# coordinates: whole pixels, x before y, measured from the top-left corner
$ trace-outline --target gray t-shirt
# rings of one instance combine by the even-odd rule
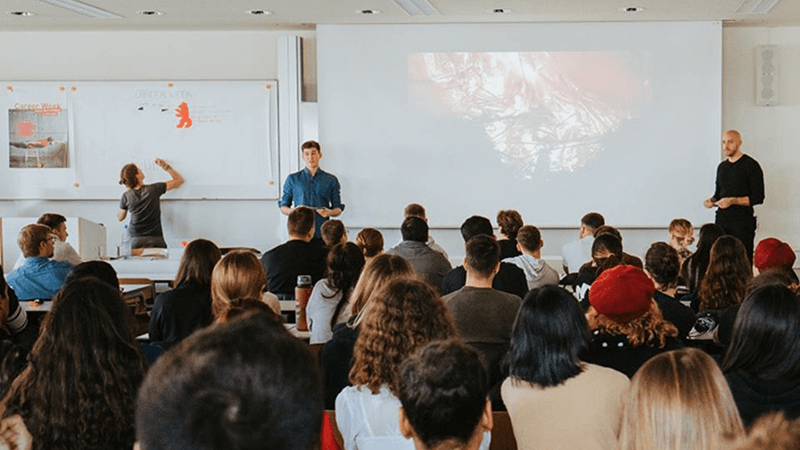
[[[129,231],[132,238],[143,236],[163,236],[160,215],[160,196],[166,192],[166,183],[161,182],[148,185],[144,185],[139,189],[128,189],[123,194],[120,203],[120,209],[129,211],[131,217],[130,222]]]

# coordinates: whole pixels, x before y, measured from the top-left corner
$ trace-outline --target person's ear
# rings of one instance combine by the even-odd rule
[[[487,432],[491,431],[493,427],[493,416],[492,412],[491,401],[487,398],[484,410],[480,421],[480,425],[482,429],[482,431]]]
[[[406,438],[412,438],[416,435],[406,415],[403,407],[400,407],[398,413],[399,422],[399,426],[402,436]]]
[[[540,247],[540,249],[543,248],[544,244],[544,240],[542,239],[540,239],[539,249]]]
[[[522,252],[522,248],[520,244],[518,243],[516,243],[516,247],[517,251]]]
[[[501,263],[500,264],[499,260],[493,269],[492,275],[496,275],[498,274],[500,269]]]

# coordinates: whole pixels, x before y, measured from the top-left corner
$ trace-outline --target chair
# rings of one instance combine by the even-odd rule
[[[149,330],[149,319],[148,306],[152,307],[155,297],[155,286],[152,280],[147,278],[120,278],[119,282],[122,289],[122,296],[134,316],[134,330],[137,335],[145,333]]]

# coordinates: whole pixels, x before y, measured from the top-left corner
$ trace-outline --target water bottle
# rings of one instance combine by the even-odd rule
[[[129,228],[129,224],[125,223],[127,224],[123,224],[121,236],[120,256],[127,257],[131,255],[131,241],[132,239],[130,235]]]
[[[299,275],[297,279],[297,285],[295,289],[296,313],[296,329],[299,331],[308,331],[308,326],[306,316],[306,307],[312,291],[312,279],[310,275]]]

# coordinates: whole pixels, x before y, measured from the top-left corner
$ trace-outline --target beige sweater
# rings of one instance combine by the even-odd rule
[[[617,447],[616,438],[621,416],[622,397],[629,384],[628,378],[623,374],[614,370],[586,363],[585,371],[567,380],[561,385],[543,388],[508,377],[502,384],[501,393],[510,417],[519,450],[539,449],[544,450],[611,450]]]

